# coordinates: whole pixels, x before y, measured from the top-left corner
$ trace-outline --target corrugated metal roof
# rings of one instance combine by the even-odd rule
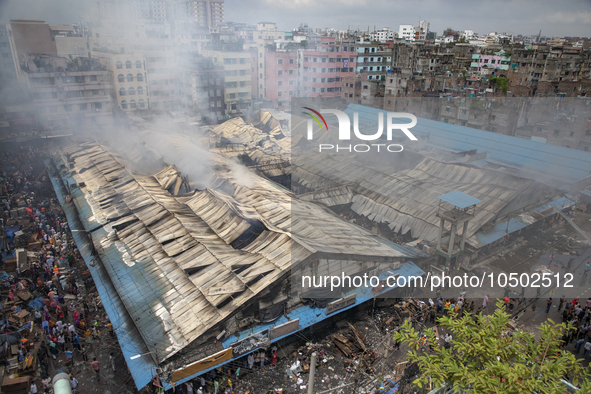
[[[436,121],[423,118],[417,118],[418,124],[410,130],[414,135],[421,138],[434,147],[458,151],[466,151],[477,149],[477,153],[488,152],[487,160],[494,160],[498,162],[524,171],[532,176],[537,176],[537,181],[544,182],[544,178],[552,178],[555,182],[570,183],[588,176],[591,171],[591,152],[587,152],[496,133]],[[345,111],[352,120],[354,112],[358,112],[360,128],[377,129],[378,113],[385,111],[356,104],[349,104]],[[414,142],[408,141],[406,145],[411,146]],[[409,122],[402,118],[400,122]]]
[[[278,326],[293,320],[299,319],[299,324],[298,331],[301,331],[311,326],[324,320],[328,317],[324,312],[326,308],[319,308],[312,306],[305,305],[294,309],[285,315],[270,323],[260,324],[227,337],[222,342],[223,347],[227,349],[234,343],[251,335],[273,327]],[[399,275],[406,278],[425,275],[425,272],[411,262],[406,262],[400,268],[384,272],[379,275],[380,280],[384,280],[389,276]],[[333,316],[337,314],[353,308],[371,299],[376,297],[371,288],[364,288],[362,287],[343,294],[343,298],[355,293],[357,294],[355,303],[340,310],[329,316]],[[221,364],[218,364],[175,382],[178,385],[204,374],[224,364],[229,363],[260,349],[256,348],[235,358],[230,359]],[[295,331],[287,335],[273,339],[271,343],[276,342],[295,333]],[[395,287],[386,287],[382,290],[382,294],[395,288]],[[166,390],[172,387],[166,384]]]
[[[468,234],[472,235],[483,225],[498,215],[510,201],[520,195],[525,194],[533,187],[533,181],[490,169],[475,168],[461,164],[445,163],[429,158],[425,159],[415,167],[389,173],[380,168],[375,168],[355,158],[344,160],[335,154],[319,154],[312,152],[298,158],[292,174],[292,180],[314,191],[305,197],[329,206],[351,203],[351,210],[376,222],[385,223],[394,231],[405,233],[410,230],[412,237],[435,241],[439,230],[439,220],[436,215],[440,201],[437,196],[458,190],[482,201],[468,227]]]
[[[78,217],[78,213],[73,205],[65,203],[66,191],[57,178],[49,176],[59,201],[67,217],[69,227],[73,230],[72,235],[89,271],[92,276],[103,305],[115,332],[124,357],[138,390],[150,383],[155,373],[156,365],[152,359],[137,328],[119,297],[107,272],[102,264],[95,262],[94,266],[90,264],[94,260],[91,251],[89,241]],[[145,355],[134,360],[130,358],[137,355]]]
[[[227,160],[214,155],[212,168],[216,168],[217,184],[224,184],[225,188],[197,191],[188,196],[174,197],[164,188],[177,184],[178,174],[174,168],[165,169],[154,176],[141,175],[126,170],[117,158],[98,145],[87,142],[76,149],[70,148],[77,179],[86,184],[77,194],[81,214],[88,223],[91,216],[101,225],[92,232],[92,238],[110,284],[108,295],[119,308],[124,308],[151,356],[160,363],[174,355],[233,313],[246,302],[279,280],[292,267],[317,252],[349,260],[351,255],[377,257],[391,261],[418,256],[417,252],[405,247],[394,248],[370,232],[340,219],[331,212],[315,204],[298,200],[285,189],[276,187],[268,180],[252,175],[250,187],[239,184]],[[256,221],[264,224],[265,229],[249,244],[240,250],[230,244]],[[120,313],[114,308],[110,313]]]
[[[491,230],[478,232],[472,237],[467,240],[468,244],[474,247],[479,248],[490,244],[504,237],[508,234],[518,231],[536,222],[538,219],[531,215],[531,212],[541,212],[553,206],[559,209],[563,209],[574,205],[574,202],[570,199],[566,197],[563,197],[542,205],[526,213],[520,215],[507,221],[504,221],[496,224]],[[556,213],[552,211],[543,216],[546,217]]]
[[[457,190],[438,196],[438,198],[455,206],[461,209],[467,208],[471,206],[478,205],[476,204],[483,202],[478,199],[460,191]]]

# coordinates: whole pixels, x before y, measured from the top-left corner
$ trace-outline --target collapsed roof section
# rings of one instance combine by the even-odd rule
[[[409,143],[410,151],[405,150],[403,159],[380,164],[377,158],[372,161],[365,157],[313,152],[310,143],[298,133],[289,136],[292,140],[292,161],[287,174],[291,175],[292,188],[297,191],[300,199],[318,202],[330,207],[349,204],[354,212],[378,223],[386,223],[394,231],[404,233],[411,232],[412,237],[433,241],[437,239],[439,220],[436,215],[439,196],[457,189],[482,200],[468,228],[468,238],[482,227],[508,215],[547,202],[560,193],[519,172],[493,164],[449,162],[428,156],[437,156],[437,151],[425,151],[426,145],[421,143],[414,147]],[[352,118],[352,112],[359,112],[359,123],[366,129],[374,128],[380,110],[356,105],[349,105],[345,111]],[[227,135],[240,134],[241,120],[233,120],[211,129],[211,133],[216,134],[222,128]],[[314,126],[314,144],[334,143],[335,135]],[[271,151],[256,147],[252,149],[244,147],[246,154],[270,155]],[[277,124],[282,114],[261,111],[259,118],[273,118]],[[295,128],[307,120],[292,114],[290,125]],[[515,144],[524,144],[520,139],[503,135]],[[481,144],[478,151],[499,150]],[[491,133],[475,130],[482,140]],[[440,151],[444,158],[451,153]],[[424,130],[419,125],[412,130]],[[439,123],[430,121],[429,126]],[[262,127],[256,123],[252,128]],[[262,128],[258,132],[265,135]]]
[[[296,199],[290,192],[265,179],[252,176],[252,186],[239,185],[227,159],[213,154],[211,167],[216,176],[213,188],[175,195],[183,178],[174,166],[168,166],[153,176],[126,169],[126,162],[92,141],[63,147],[79,187],[73,190],[74,201],[87,231],[91,231],[94,244],[124,306],[136,325],[153,358],[159,363],[170,358],[230,316],[264,290],[285,278],[292,268],[319,252],[324,258],[351,259],[361,255],[366,259],[397,261],[412,255],[411,250],[386,243],[370,232],[344,221],[318,205]]]
[[[290,173],[291,137],[289,133],[289,123],[281,116],[276,117],[270,112],[266,110],[260,110],[255,125],[245,123],[243,119],[238,117],[210,128],[210,144],[212,152],[220,153],[227,157],[248,157],[247,162],[251,168],[269,177],[275,177]]]
[[[414,168],[391,173],[362,164],[355,160],[341,160],[333,155],[311,154],[305,157],[300,157],[292,175],[292,180],[313,191],[301,197],[332,206],[350,203],[353,211],[379,223],[388,223],[391,229],[405,233],[410,230],[413,237],[429,240],[436,240],[440,221],[436,214],[439,201],[437,196],[456,190],[462,191],[483,201],[478,207],[475,217],[470,222],[468,229],[468,236],[472,235],[483,225],[499,215],[515,198],[527,195],[531,201],[541,197],[534,193],[534,181],[511,176],[497,171],[480,169],[462,165],[443,163],[430,159],[425,159]],[[327,189],[325,179],[329,179],[340,186]]]

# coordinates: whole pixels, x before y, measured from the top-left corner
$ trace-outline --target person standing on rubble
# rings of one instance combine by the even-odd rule
[[[100,382],[100,363],[101,362],[97,361],[96,356],[94,359],[93,357],[93,362],[91,363],[91,367],[95,370],[98,382],[99,380]]]

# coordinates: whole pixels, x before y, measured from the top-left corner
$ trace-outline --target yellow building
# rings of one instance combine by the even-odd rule
[[[251,83],[251,54],[248,52],[233,52],[211,51],[204,51],[203,55],[212,59],[214,64],[224,66],[225,80],[224,89],[225,91],[224,98],[227,116],[238,115],[248,113],[252,111]]]
[[[111,54],[94,52],[94,55],[100,57],[101,61],[112,73],[114,90],[113,94],[118,107],[124,111],[132,111],[138,109],[146,109],[150,108],[149,93],[145,60],[143,55],[130,53],[120,54]]]

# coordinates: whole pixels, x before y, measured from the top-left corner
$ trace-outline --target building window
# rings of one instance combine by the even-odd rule
[[[278,97],[281,97],[282,96],[282,92],[280,91],[278,91]]]
[[[92,91],[92,95],[99,95],[99,90],[97,89],[93,89]]]
[[[128,90],[128,95],[135,95],[135,89],[132,87],[131,86]]]
[[[282,65],[283,63],[283,59],[278,59],[277,62],[278,65]]]
[[[130,100],[130,107],[131,109],[135,109],[137,108],[136,103],[136,101],[134,100]]]
[[[293,91],[289,91],[289,95],[292,96],[293,95]]]
[[[145,101],[142,99],[141,98],[138,102],[140,108],[144,108],[145,106]]]
[[[282,86],[282,81],[278,81],[278,86]]]
[[[130,69],[132,68],[132,64],[131,61],[128,60],[128,62],[127,60],[125,64],[126,68],[126,69]]]
[[[136,77],[137,81],[141,82],[143,81],[143,77],[142,73],[138,73]]]
[[[236,96],[235,93],[230,93],[229,96],[230,99],[235,99]]]
[[[294,59],[289,59],[289,64],[294,64]]]
[[[246,74],[246,70],[240,70],[240,74],[241,76],[245,76]]]
[[[240,81],[240,87],[245,87],[246,86],[246,82],[244,81]]]
[[[143,95],[143,87],[141,86],[140,85],[137,89],[137,94],[139,95]]]
[[[292,81],[291,79],[289,82],[289,85],[293,85],[294,83],[293,79]]]
[[[79,110],[82,111],[87,110],[87,105],[86,103],[84,104],[79,104]]]
[[[123,109],[127,109],[128,107],[127,101],[126,100],[122,100],[121,103],[121,108]]]
[[[244,64],[246,63],[246,59],[244,58],[240,58],[239,62],[240,64]]]
[[[141,69],[142,67],[142,62],[138,60],[135,62],[136,68]]]
[[[72,105],[64,105],[64,110],[67,112],[71,112],[72,110]]]
[[[128,75],[127,73],[127,82],[133,82],[133,76],[130,72]]]
[[[118,69],[122,69],[123,67],[123,65],[121,61],[117,61],[116,64],[116,68]]]
[[[91,75],[90,77],[90,81],[92,82],[96,82],[98,79],[96,75]]]
[[[126,89],[122,87],[123,88],[120,88],[119,92],[120,96],[125,96],[126,94]]]
[[[278,70],[278,75],[282,75],[282,70]]]

